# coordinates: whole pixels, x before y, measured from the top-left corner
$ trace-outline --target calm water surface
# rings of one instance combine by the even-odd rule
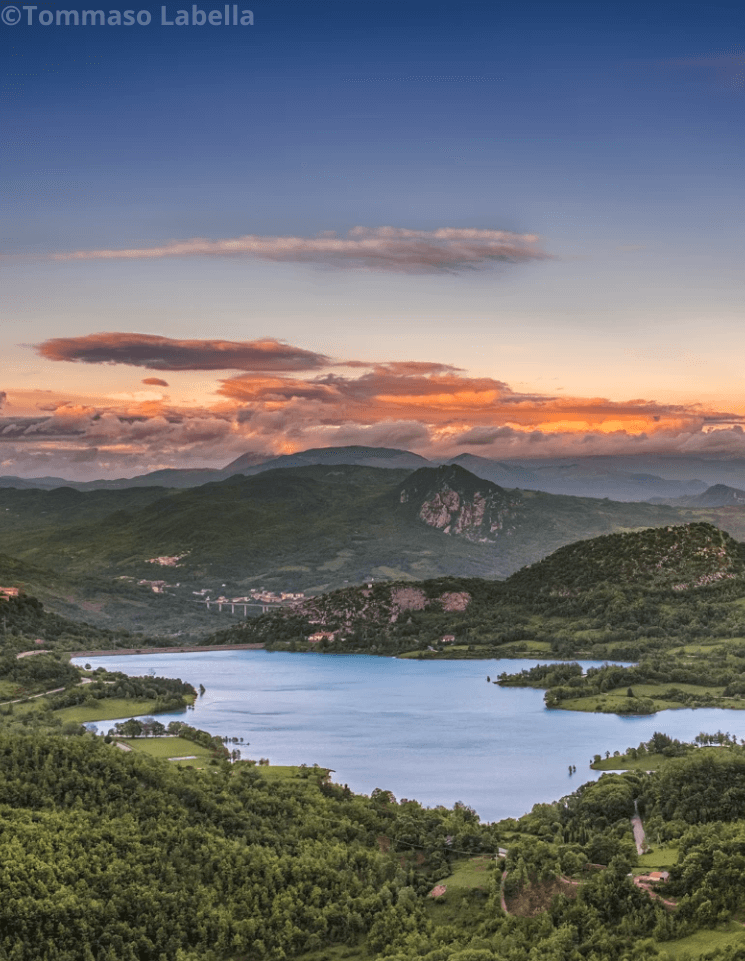
[[[486,681],[504,671],[515,672],[534,665],[536,660],[418,661],[355,655],[300,654],[258,651],[218,651],[205,653],[82,658],[76,660],[135,676],[149,674],[176,677],[207,689],[192,711],[158,716],[164,723],[177,718],[218,735],[244,737],[243,757],[267,757],[275,764],[315,763],[334,769],[333,779],[367,795],[377,786],[431,806],[462,801],[476,809],[484,822],[524,814],[537,802],[555,800],[598,775],[588,768],[593,754],[635,746],[658,730],[688,741],[701,731],[724,730],[745,738],[745,712],[708,709],[669,711],[650,717],[625,718],[545,709],[542,690],[503,689]],[[102,721],[98,728],[108,730],[115,722]],[[567,774],[570,763],[578,768],[574,777]]]

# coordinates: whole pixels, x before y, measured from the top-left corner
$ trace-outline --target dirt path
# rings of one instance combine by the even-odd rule
[[[66,687],[62,687],[50,690],[34,695],[28,695],[21,698],[9,701],[0,702],[0,706],[20,703],[36,698],[43,697],[47,695],[64,691]]]
[[[644,852],[645,840],[645,833],[640,815],[639,816],[637,801],[635,801],[635,813],[631,820],[633,833],[638,855],[642,855]]]
[[[677,907],[677,902],[665,899],[660,894],[656,892],[650,884],[645,882],[642,877],[634,877],[634,883],[640,890],[644,890],[651,898],[658,900],[669,910],[675,910]]]
[[[506,916],[509,914],[507,907],[504,890],[506,878],[507,878],[507,871],[505,870],[502,874],[502,878],[501,882],[500,893],[501,907]]]
[[[46,649],[36,649],[19,653],[16,655],[16,659],[20,659],[39,654],[50,653],[50,651]]]
[[[43,697],[48,695],[65,691],[67,687],[60,687],[33,695],[29,695],[13,700],[0,702],[0,707],[9,704],[15,704],[24,702],[36,698]],[[84,678],[80,681],[78,686],[89,684],[94,682],[91,678]],[[114,683],[112,682],[103,682],[106,683]],[[30,652],[34,654],[38,652]]]

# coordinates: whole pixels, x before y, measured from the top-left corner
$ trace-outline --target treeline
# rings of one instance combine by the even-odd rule
[[[15,695],[30,694],[76,683],[80,680],[79,671],[63,659],[53,653],[36,653],[32,656],[18,659],[14,654],[0,656],[0,679],[11,682],[15,687]]]
[[[229,751],[225,746],[225,741],[220,737],[211,735],[206,731],[195,728],[183,722],[177,721],[170,722],[167,726],[151,717],[131,718],[125,721],[116,723],[109,733],[125,737],[176,735],[211,750],[215,758],[227,758],[231,756]]]
[[[123,698],[154,702],[153,712],[164,712],[181,708],[185,705],[186,699],[196,697],[196,691],[192,685],[178,679],[150,676],[132,677],[120,672],[107,673],[100,669],[100,674],[88,684],[74,688],[53,696],[49,702],[54,710],[109,698]],[[78,672],[72,668],[78,678]]]
[[[559,707],[566,700],[626,690],[629,700],[626,713],[652,713],[655,709],[651,698],[639,698],[634,695],[634,686],[651,685],[663,686],[655,696],[659,698],[692,707],[721,703],[722,698],[738,700],[745,696],[745,648],[731,645],[724,650],[709,652],[704,663],[670,655],[647,655],[636,665],[626,667],[610,664],[589,668],[584,674],[579,664],[540,665],[512,674],[506,672],[500,675],[498,681],[501,686],[546,688],[545,701],[548,707]],[[686,690],[677,685],[723,688],[719,694]],[[614,705],[613,710],[624,714],[623,706]],[[647,702],[650,706],[649,711],[643,710]]]
[[[0,624],[2,628],[0,639],[4,647],[15,652],[23,649],[22,638],[32,641],[39,638],[61,650],[71,650],[86,646],[98,648],[112,647],[118,639],[129,637],[126,631],[112,631],[69,619],[45,610],[43,605],[36,597],[23,594],[0,601]]]

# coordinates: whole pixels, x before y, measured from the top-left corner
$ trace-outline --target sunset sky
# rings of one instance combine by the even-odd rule
[[[0,473],[80,479],[134,475],[163,467],[221,466],[247,450],[270,454],[345,443],[401,447],[439,458],[467,451],[484,456],[527,458],[639,452],[745,456],[743,252],[745,248],[745,6],[740,2],[523,2],[383,0],[248,0],[254,25],[161,25],[161,4],[132,4],[152,15],[149,25],[41,25],[38,12],[92,8],[79,0],[42,2],[17,23],[0,22],[2,171]],[[165,19],[171,20],[190,4],[168,2]],[[225,5],[201,2],[198,10],[223,12]]]

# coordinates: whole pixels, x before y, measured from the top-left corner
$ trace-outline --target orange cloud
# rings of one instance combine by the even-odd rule
[[[150,377],[142,379],[142,383],[146,385],[167,387],[170,385],[166,381],[160,378]]]
[[[507,382],[488,377],[474,377],[445,363],[401,360],[387,363],[342,362],[275,340],[241,342],[177,340],[149,335],[111,333],[49,340],[37,348],[43,356],[60,361],[130,365],[178,370],[240,370],[217,382],[217,399],[208,404],[177,407],[151,392],[92,397],[43,391],[12,392],[0,419],[0,464],[3,472],[53,473],[65,470],[77,476],[121,476],[169,466],[220,466],[248,450],[268,454],[322,446],[358,444],[407,447],[427,456],[450,457],[472,448],[491,457],[522,458],[653,452],[710,453],[714,456],[745,456],[745,435],[740,414],[641,399],[619,400],[515,392]],[[149,386],[168,386],[160,377],[145,378]]]
[[[317,353],[290,346],[274,339],[238,342],[215,340],[179,340],[147,334],[109,332],[69,338],[54,338],[34,346],[40,355],[50,360],[80,362],[92,364],[122,364],[158,370],[225,370],[234,369],[252,371],[270,370],[283,371],[304,371],[318,369],[328,364],[328,358]],[[163,380],[157,383],[167,386]]]

